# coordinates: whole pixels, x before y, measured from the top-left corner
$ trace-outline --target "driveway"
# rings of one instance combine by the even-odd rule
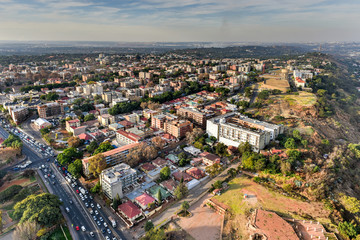
[[[212,210],[209,207],[203,206],[203,202],[209,198],[213,196],[209,194],[207,194],[189,208],[190,213],[191,211],[192,216],[188,218],[180,218],[178,224],[187,232],[194,238],[197,240],[216,240],[220,239],[221,230],[221,226],[223,221],[223,217]]]

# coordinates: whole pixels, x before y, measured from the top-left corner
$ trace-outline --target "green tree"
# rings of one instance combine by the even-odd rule
[[[86,148],[89,153],[92,153],[99,147],[96,141],[91,141],[90,143]]]
[[[222,181],[218,180],[214,182],[213,187],[216,189],[221,189],[222,187]]]
[[[182,178],[182,180],[176,188],[174,192],[174,194],[178,200],[182,199],[184,197],[188,194],[188,189],[186,185],[183,180]]]
[[[218,163],[214,163],[213,165],[209,166],[208,165],[205,169],[208,174],[212,177],[213,177],[221,173],[223,169],[223,167]]]
[[[229,175],[232,177],[235,177],[237,174],[237,170],[233,168],[230,168],[227,173]]]
[[[108,151],[114,149],[114,148],[109,141],[108,141],[101,143],[98,148],[94,151],[93,155],[94,155]]]
[[[285,148],[290,149],[294,149],[296,148],[296,144],[294,139],[292,138],[288,138],[285,143],[285,145],[284,143]]]
[[[15,219],[20,220],[20,223],[23,223],[27,221],[35,221],[41,225],[47,226],[51,226],[59,221],[62,217],[60,209],[61,202],[56,195],[46,193],[35,195],[31,195],[26,198],[20,202],[16,203],[14,207],[14,211],[13,215]]]
[[[90,189],[90,192],[93,193],[99,193],[101,188],[101,185],[99,180],[96,185]]]
[[[145,227],[144,228],[146,232],[147,232],[154,228],[154,225],[150,219],[149,222],[148,220],[145,224]]]
[[[95,120],[95,115],[93,114],[87,114],[84,118],[84,122],[91,121],[91,120]]]
[[[227,153],[227,147],[226,145],[222,143],[218,143],[215,147],[215,153],[220,156],[225,156]]]
[[[187,201],[183,201],[185,202],[182,202],[181,207],[182,211],[186,214],[187,212],[190,207],[189,203]]]
[[[169,167],[167,166],[166,166],[160,170],[160,180],[162,181],[167,180],[170,176],[171,172]]]
[[[252,152],[252,148],[249,142],[244,142],[240,144],[238,148],[239,154],[242,155],[247,152]]]
[[[302,144],[304,148],[307,148],[308,144],[308,141],[304,139],[304,140],[301,141],[301,145]]]
[[[339,223],[338,228],[339,231],[342,236],[347,237],[351,239],[356,237],[357,235],[357,225],[355,223],[351,222],[344,221]]]
[[[60,153],[57,157],[58,162],[62,165],[67,165],[69,164],[76,159],[81,159],[83,155],[84,154],[80,151],[77,151],[76,148],[72,147],[66,149],[61,153]]]
[[[294,130],[292,135],[293,135],[294,138],[300,141],[302,140],[302,138],[299,130]]]
[[[113,201],[113,209],[117,211],[118,207],[121,203],[121,200],[118,193],[114,198]]]
[[[82,170],[82,161],[79,159],[78,159],[73,162],[74,163],[69,164],[68,169],[68,170],[71,174],[73,176],[76,178],[80,178]]]

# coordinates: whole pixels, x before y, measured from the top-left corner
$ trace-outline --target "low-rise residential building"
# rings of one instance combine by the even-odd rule
[[[72,132],[72,129],[74,129],[78,127],[80,127],[81,124],[79,119],[76,119],[72,120],[66,121],[66,131],[71,132]]]
[[[194,178],[198,180],[204,177],[205,177],[205,173],[201,170],[199,168],[193,167],[194,168],[187,169],[186,172],[188,174]]]
[[[221,159],[220,157],[214,154],[212,154],[208,152],[204,152],[200,154],[199,153],[199,157],[201,157],[204,164],[210,166],[216,163],[218,163],[219,164]]]
[[[136,222],[136,219],[140,218],[142,216],[142,212],[141,211],[133,202],[129,201],[118,206],[118,211],[127,219],[124,219],[131,222],[131,224],[132,224]]]
[[[143,209],[141,210],[146,210],[150,205],[155,203],[156,201],[155,199],[146,193],[143,194],[135,198],[135,202]]]
[[[102,187],[102,190],[109,199],[113,199],[118,194],[121,199],[123,196],[123,189],[132,185],[138,181],[139,176],[136,170],[131,168],[128,164],[121,163],[117,165],[107,169],[103,170],[100,175],[100,183]]]
[[[138,143],[142,138],[139,136],[133,133],[130,133],[123,130],[120,130],[116,132],[116,141],[120,144],[129,144]]]
[[[38,119],[34,121],[34,124],[35,126],[38,130],[50,127],[53,125],[48,121],[47,120],[42,118],[38,118]]]

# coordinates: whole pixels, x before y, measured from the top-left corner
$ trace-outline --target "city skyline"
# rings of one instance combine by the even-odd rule
[[[0,40],[33,41],[130,41],[142,42],[163,41],[175,42],[182,41],[218,41],[223,42],[236,41],[279,42],[330,41],[356,41],[360,39],[359,28],[355,23],[360,20],[360,3],[351,0],[338,3],[337,1],[305,0],[295,2],[291,1],[275,0],[268,1],[260,0],[246,2],[231,0],[224,1],[206,0],[189,0],[174,2],[162,0],[122,1],[115,3],[109,0],[96,2],[88,0],[55,1],[37,0],[26,1],[8,0],[0,0],[2,6],[0,10]]]

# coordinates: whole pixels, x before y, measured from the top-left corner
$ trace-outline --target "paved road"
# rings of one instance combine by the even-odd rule
[[[82,205],[79,203],[77,198],[69,191],[69,187],[65,182],[64,178],[57,174],[55,179],[52,179],[56,182],[55,185],[49,184],[48,180],[45,179],[43,173],[41,172],[39,173],[46,185],[50,192],[58,196],[64,201],[64,206],[70,205],[69,200],[72,200],[74,204],[71,206],[71,210],[68,216],[64,211],[64,207],[62,207],[63,212],[68,224],[69,228],[74,239],[80,239],[78,240],[87,239],[104,239],[100,237],[93,238],[89,236],[89,232],[94,230],[94,234],[96,229],[91,217],[86,217],[84,209],[81,208]],[[32,163],[29,167],[37,169],[42,165],[47,165],[50,164],[46,162],[46,158],[41,157],[35,152],[24,142],[22,151],[28,158]],[[78,225],[80,228],[83,224],[87,231],[85,232],[75,230],[70,227],[74,223],[74,227]],[[5,129],[0,126],[0,135],[5,138],[7,138],[9,134]],[[52,171],[55,173],[57,171]]]
[[[57,195],[63,202],[63,206],[61,208],[62,212],[66,219],[68,224],[68,227],[74,239],[84,240],[97,239],[102,239],[100,235],[96,232],[96,228],[93,223],[90,219],[86,214],[85,210],[81,207],[81,203],[79,203],[77,198],[73,196],[72,192],[70,190],[68,185],[63,177],[57,172],[53,170],[55,177],[50,180],[44,178],[44,172],[40,170],[37,170],[45,184],[50,193]],[[82,230],[76,231],[75,228],[77,226],[85,226],[86,230],[85,232],[81,231]],[[95,232],[96,238],[91,237],[89,234],[90,231]],[[67,206],[70,210],[69,214],[64,210]],[[55,181],[55,184],[50,183]],[[71,199],[72,205],[70,202]]]
[[[253,92],[252,96],[250,100],[250,104],[254,103],[257,97],[259,92],[258,89],[258,83],[255,83],[254,85]]]

